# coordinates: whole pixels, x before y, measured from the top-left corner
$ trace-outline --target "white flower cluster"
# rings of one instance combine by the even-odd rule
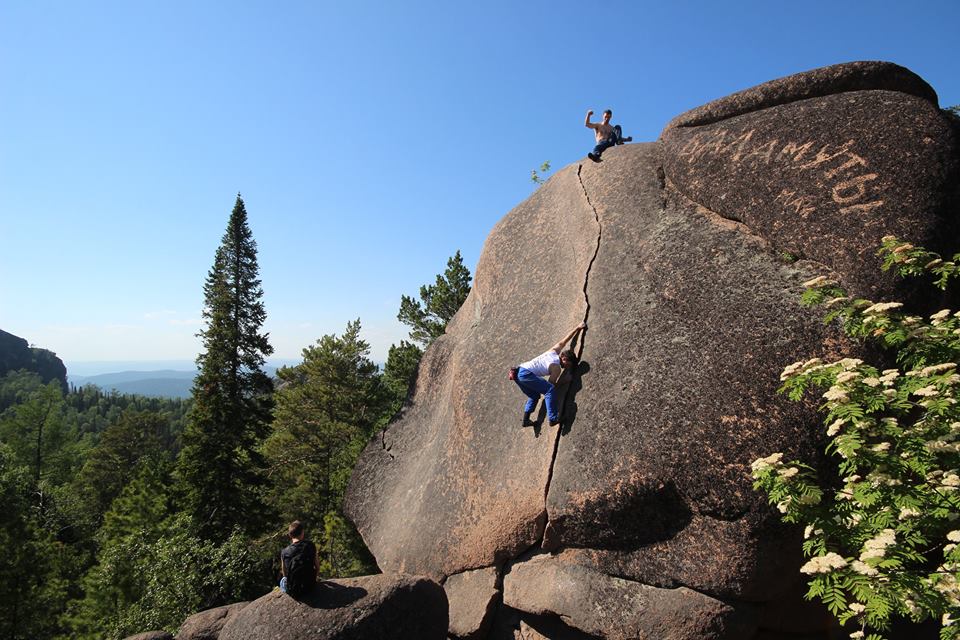
[[[901,507],[899,514],[899,520],[904,520],[921,516],[921,512],[913,508],[909,507]]]
[[[843,402],[847,400],[848,396],[847,391],[837,386],[832,386],[829,390],[822,395],[822,397],[829,401],[836,402]]]
[[[844,384],[858,378],[859,374],[854,371],[842,371],[837,377],[835,381],[836,384]]]
[[[951,423],[952,431],[935,439],[925,442],[925,446],[928,451],[932,453],[956,453],[960,452],[960,442],[957,442],[958,433],[955,425],[960,425],[960,423]]]
[[[954,607],[960,605],[960,583],[958,583],[956,572],[946,565],[938,567],[937,574],[934,580],[933,588],[945,596],[951,603]]]
[[[910,243],[903,243],[898,245],[892,249],[891,253],[899,255],[908,251],[914,249],[914,245]],[[880,240],[883,242],[891,242],[897,239],[893,236],[885,236]]]
[[[813,358],[805,361],[799,361],[787,366],[780,375],[780,380],[785,381],[791,377],[800,373],[804,373],[816,368],[822,368],[823,364],[821,358]]]
[[[754,474],[756,473],[772,467],[779,466],[779,465],[784,453],[778,452],[766,457],[757,459],[751,463],[751,468]]]
[[[826,555],[814,557],[799,569],[803,573],[808,574],[829,573],[836,569],[839,569],[847,566],[847,561],[841,556],[830,551]]]
[[[941,324],[943,320],[947,318],[951,313],[950,309],[943,309],[930,316],[931,323],[935,326]]]
[[[925,377],[953,369],[957,367],[956,363],[949,362],[945,363],[927,366],[920,370],[919,375]]]
[[[941,481],[942,486],[946,490],[955,491],[960,485],[960,478],[955,471],[945,473]]]
[[[879,575],[879,571],[861,560],[854,560],[851,564],[852,569],[859,574],[870,577],[874,577]]]
[[[823,530],[818,528],[814,528],[814,525],[810,524],[805,527],[804,534],[804,539],[809,539],[811,535],[823,535]]]
[[[890,310],[899,308],[903,306],[903,304],[899,302],[888,302],[886,303],[876,303],[866,308],[863,312],[866,315],[878,315]]]
[[[892,529],[884,529],[873,538],[865,542],[861,553],[859,559],[864,562],[869,559],[884,557],[887,548],[895,543],[896,539],[895,531]]]
[[[822,287],[836,284],[836,281],[830,279],[826,276],[821,275],[807,281],[801,284],[806,288]]]
[[[836,436],[842,426],[845,422],[845,419],[839,418],[828,427],[827,432],[827,437],[832,437]]]

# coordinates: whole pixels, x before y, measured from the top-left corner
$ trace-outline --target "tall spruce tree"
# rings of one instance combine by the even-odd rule
[[[272,382],[263,370],[265,360],[273,351],[266,333],[260,332],[266,317],[255,243],[248,225],[244,202],[238,194],[227,228],[204,286],[205,302],[203,313],[205,328],[199,333],[204,349],[197,359],[199,370],[192,389],[194,404],[183,437],[183,446],[178,463],[179,489],[183,508],[191,517],[197,533],[207,539],[224,541],[236,526],[250,534],[258,532],[266,519],[260,496],[265,464],[258,447],[269,429],[272,410]]]

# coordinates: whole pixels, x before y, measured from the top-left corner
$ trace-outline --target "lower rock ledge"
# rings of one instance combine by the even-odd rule
[[[503,580],[503,602],[509,607],[538,615],[553,614],[562,618],[564,623],[589,635],[615,640],[654,638],[661,640],[738,640],[751,637],[757,631],[758,615],[757,607],[747,604],[729,604],[687,588],[664,589],[614,577],[550,556],[542,555],[512,565]]]
[[[449,604],[449,623],[448,632],[450,636],[459,640],[475,640],[486,637],[500,595],[498,570],[495,566],[482,569],[468,571],[450,576],[443,585]]]
[[[319,583],[312,591],[297,599],[275,590],[243,607],[227,621],[219,635],[219,640],[275,640],[279,638],[298,638],[350,640],[394,640],[398,639],[445,640],[448,623],[447,601],[443,588],[438,584],[424,577],[395,574],[383,574],[356,578],[330,580]]]

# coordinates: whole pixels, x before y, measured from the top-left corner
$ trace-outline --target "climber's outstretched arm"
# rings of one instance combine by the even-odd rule
[[[595,129],[599,126],[597,123],[590,123],[590,119],[593,114],[593,110],[588,110],[586,114],[585,121],[585,127]]]
[[[581,322],[578,326],[571,331],[564,339],[554,345],[552,349],[558,354],[563,350],[567,343],[571,341],[580,331],[587,328],[586,322]]]

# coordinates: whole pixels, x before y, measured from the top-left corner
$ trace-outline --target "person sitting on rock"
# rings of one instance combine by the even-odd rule
[[[292,543],[282,550],[280,558],[282,576],[279,587],[281,591],[295,597],[308,593],[315,585],[319,568],[316,546],[310,541],[305,539],[303,524],[298,520],[291,523],[288,528],[288,535]]]
[[[621,125],[610,126],[610,120],[612,117],[612,111],[608,109],[603,112],[603,118],[601,123],[592,123],[590,120],[593,114],[593,110],[588,110],[585,120],[585,126],[595,130],[595,135],[596,145],[592,152],[587,154],[590,159],[595,162],[600,162],[603,151],[612,146],[626,143],[632,141],[632,137],[623,138],[622,133]]]
[[[564,369],[578,365],[578,358],[572,350],[562,350],[580,331],[586,329],[586,323],[582,322],[563,339],[547,351],[533,359],[522,364],[516,369],[515,382],[529,399],[525,402],[522,426],[532,426],[531,415],[541,395],[544,396],[550,427],[559,423],[559,409],[556,405],[554,394],[555,385]]]

